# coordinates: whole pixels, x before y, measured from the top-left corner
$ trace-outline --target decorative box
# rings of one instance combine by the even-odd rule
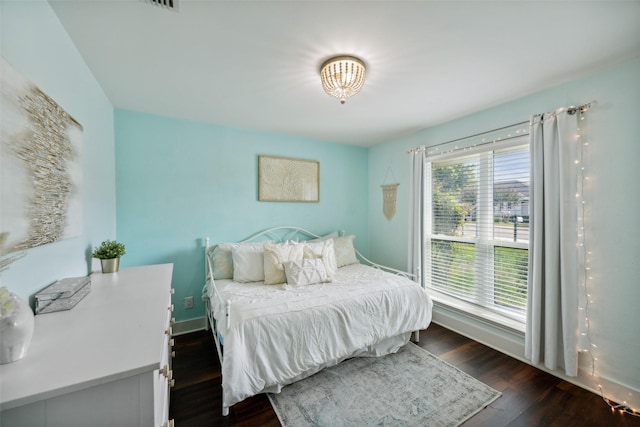
[[[65,278],[57,281],[44,289],[35,295],[36,303],[36,314],[40,314],[68,310],[72,309],[75,305],[89,293],[91,284],[90,276],[83,276],[85,277]]]

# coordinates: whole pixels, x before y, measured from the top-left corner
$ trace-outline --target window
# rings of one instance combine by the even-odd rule
[[[433,289],[524,322],[527,302],[528,246],[529,242],[529,149],[527,136],[500,143],[493,143],[427,157],[426,213],[425,224],[426,232],[425,259],[427,287]]]

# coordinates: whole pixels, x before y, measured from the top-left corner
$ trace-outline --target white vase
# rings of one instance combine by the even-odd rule
[[[23,358],[26,354],[32,338],[34,330],[34,315],[28,303],[21,298],[14,294],[9,292],[3,292],[3,302],[2,313],[0,317],[0,364],[7,364]]]

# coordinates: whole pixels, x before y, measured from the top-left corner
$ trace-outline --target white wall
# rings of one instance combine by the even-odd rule
[[[0,277],[1,283],[12,291],[26,298],[57,279],[85,275],[90,272],[91,249],[104,239],[115,237],[115,166],[113,108],[48,3],[44,0],[4,1],[0,2],[1,41],[0,53],[13,67],[53,99],[83,126],[83,167],[84,179],[83,232],[81,236],[27,250],[27,256],[13,263]]]
[[[640,267],[640,222],[637,217],[640,207],[640,168],[637,163],[640,158],[640,57],[616,66],[478,113],[426,129],[414,135],[377,146],[370,150],[370,199],[370,256],[376,261],[406,269],[408,226],[409,149],[422,145],[431,145],[527,120],[532,114],[550,111],[562,106],[580,105],[596,99],[597,105],[587,114],[591,142],[585,160],[590,183],[585,189],[587,243],[593,253],[589,291],[593,297],[590,312],[592,342],[598,346],[592,352],[597,357],[595,377],[591,377],[587,357],[581,358],[585,376],[579,379],[585,387],[596,388],[598,383],[610,380],[623,387],[615,390],[609,386],[605,391],[610,396],[633,404],[636,409],[640,408],[640,332],[639,287]],[[380,186],[390,166],[400,182],[397,213],[391,222],[382,215],[382,196]],[[503,333],[465,318],[464,323],[472,326],[468,335],[491,344],[492,337]],[[454,317],[444,310],[437,310],[435,319],[453,322]],[[512,342],[522,341],[521,337],[511,336]]]

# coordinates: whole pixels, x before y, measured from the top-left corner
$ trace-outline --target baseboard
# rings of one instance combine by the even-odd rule
[[[524,336],[520,333],[513,331],[509,331],[464,315],[453,310],[449,310],[445,307],[439,306],[434,306],[432,322],[437,324],[480,343],[568,382],[601,396],[603,390],[607,398],[617,402],[625,402],[633,408],[640,408],[640,393],[628,387],[613,380],[600,376],[593,376],[588,366],[582,362],[577,377],[570,377],[559,371],[552,371],[542,365],[534,365],[524,357]]]
[[[172,334],[173,336],[185,334],[206,329],[206,317],[201,317],[177,322],[172,326]]]

